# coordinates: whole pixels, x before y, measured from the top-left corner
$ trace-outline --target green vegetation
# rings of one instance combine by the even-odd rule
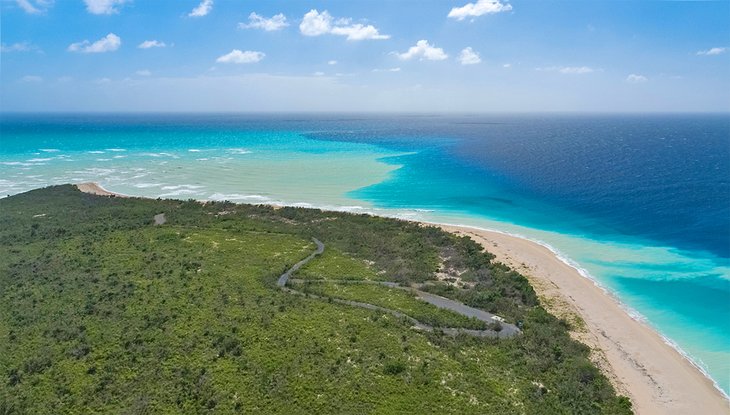
[[[71,186],[58,186],[0,199],[0,414],[145,413],[319,413],[630,414],[629,400],[617,396],[605,377],[589,361],[587,347],[570,339],[566,325],[544,311],[524,278],[497,263],[474,242],[433,228],[397,220],[293,208],[274,209],[264,206],[98,197],[81,193]],[[501,340],[418,332],[391,315],[283,292],[274,285],[280,273],[313,251],[312,235],[354,261],[372,261],[372,269],[385,271],[388,279],[405,283],[435,281],[437,272],[453,270],[476,285],[469,289],[436,288],[455,298],[476,297],[484,308],[524,324],[523,335]],[[164,211],[168,223],[154,227],[152,217]]]
[[[405,290],[374,284],[367,284],[349,283],[345,284],[329,283],[305,283],[303,284],[292,284],[292,288],[307,293],[323,296],[368,303],[393,310],[397,310],[419,321],[435,327],[452,327],[482,330],[487,328],[487,324],[475,318],[469,318],[452,311],[439,308],[431,304],[420,300],[413,294]]]
[[[363,260],[358,260],[340,252],[335,249],[327,249],[321,256],[302,267],[296,274],[296,278],[308,280],[318,280],[322,279],[337,280],[360,280],[379,281],[387,280],[383,272],[379,273],[372,269],[370,265]]]

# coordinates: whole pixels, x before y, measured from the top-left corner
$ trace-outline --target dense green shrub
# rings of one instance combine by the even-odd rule
[[[41,414],[90,413],[364,413],[553,414],[557,413],[630,414],[630,401],[617,395],[604,376],[589,362],[587,347],[570,339],[565,325],[542,309],[525,278],[497,263],[474,242],[433,228],[397,220],[306,209],[209,203],[98,197],[81,193],[71,186],[59,186],[0,199],[0,395],[0,413]],[[453,267],[476,286],[470,290],[436,284],[429,289],[524,323],[524,334],[504,341],[415,331],[394,316],[326,301],[290,295],[275,288],[278,275],[314,250],[313,236],[354,261],[365,261],[392,281],[433,284],[436,271]],[[152,217],[164,211],[167,224],[152,227]]]

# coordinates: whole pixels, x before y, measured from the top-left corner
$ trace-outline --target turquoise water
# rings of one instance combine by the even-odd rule
[[[727,394],[730,390],[730,117],[724,116],[585,117],[567,116],[423,116],[174,115],[125,116],[37,115],[0,117],[0,195],[9,195],[52,184],[95,181],[111,190],[129,195],[283,204],[374,213],[442,223],[463,224],[517,234],[549,245],[556,253],[616,296],[637,318],[643,318],[710,375]]]

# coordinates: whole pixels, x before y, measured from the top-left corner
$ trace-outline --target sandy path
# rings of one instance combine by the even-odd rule
[[[442,226],[447,231],[468,235],[480,243],[499,260],[526,275],[546,307],[555,315],[574,321],[584,320],[584,326],[573,334],[577,338],[590,346],[594,351],[593,359],[609,377],[619,392],[631,398],[636,413],[641,415],[658,414],[730,414],[730,403],[700,371],[661,338],[654,330],[630,317],[617,301],[576,270],[558,259],[550,250],[536,243],[510,235],[464,227]]]
[[[302,295],[322,300],[326,300],[348,305],[389,313],[397,317],[406,319],[411,322],[416,329],[427,331],[434,331],[438,330],[449,335],[467,334],[479,337],[490,337],[503,338],[510,337],[519,333],[519,329],[515,326],[504,322],[500,331],[495,331],[490,329],[482,330],[442,327],[438,328],[422,322],[401,312],[367,303],[335,298],[329,298],[296,290],[287,286],[288,281],[295,281],[292,275],[299,269],[317,256],[324,252],[325,245],[316,238],[312,238],[316,245],[316,251],[287,270],[278,278],[277,285],[284,291],[293,294]],[[470,307],[455,301],[420,291],[414,290],[422,299],[439,307],[449,309],[463,315],[474,316],[483,321],[492,322],[492,314]],[[388,285],[394,288],[410,290],[410,288],[402,287],[394,283],[384,282],[374,282],[372,283]],[[353,281],[346,282],[351,284]]]

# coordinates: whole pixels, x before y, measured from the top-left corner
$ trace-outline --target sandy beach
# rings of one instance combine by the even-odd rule
[[[472,237],[503,262],[527,276],[546,307],[551,313],[574,323],[578,327],[572,335],[593,349],[593,359],[611,380],[618,392],[631,398],[636,413],[641,415],[666,414],[730,414],[730,403],[703,373],[664,341],[662,337],[645,324],[631,318],[617,301],[574,268],[561,261],[554,253],[540,244],[521,238],[496,232],[453,226],[441,226],[444,230]]]
[[[83,192],[101,196],[127,197],[126,195],[118,194],[120,193],[111,192],[105,189],[97,183],[93,182],[89,182],[85,183],[80,183],[75,185],[79,190]]]
[[[551,313],[572,323],[575,329],[571,334],[577,339],[591,347],[593,360],[609,378],[619,393],[630,397],[636,413],[640,415],[687,414],[730,414],[730,403],[705,375],[677,351],[665,342],[661,336],[645,324],[634,319],[621,307],[618,301],[572,267],[562,261],[549,249],[535,242],[522,238],[497,232],[459,226],[439,225],[444,230],[462,235],[468,235],[481,244],[499,260],[527,276],[540,298],[542,303]],[[80,191],[103,196],[129,197],[105,189],[96,182],[76,184]]]

